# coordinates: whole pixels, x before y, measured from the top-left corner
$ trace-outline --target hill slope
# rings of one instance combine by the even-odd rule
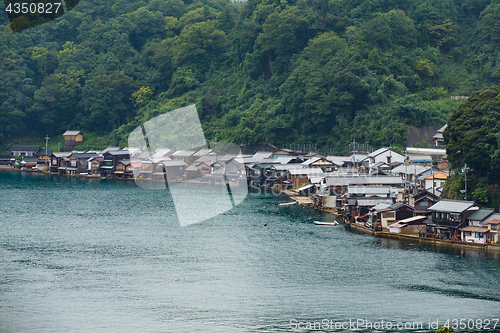
[[[443,125],[453,109],[440,103],[426,102],[456,95],[469,95],[472,91],[498,83],[500,36],[500,0],[397,0],[301,0],[297,1],[253,0],[239,4],[228,4],[221,0],[190,1],[172,0],[82,0],[71,12],[54,21],[21,33],[12,34],[5,16],[0,29],[0,140],[4,143],[20,135],[40,136],[60,134],[69,128],[81,130],[96,138],[96,145],[123,143],[129,132],[139,124],[163,112],[192,103],[197,105],[207,138],[243,143],[312,143],[325,147],[339,147],[354,139],[374,146],[392,143],[405,144],[407,126]]]

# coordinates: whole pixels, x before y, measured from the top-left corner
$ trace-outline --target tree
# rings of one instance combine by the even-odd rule
[[[443,134],[449,160],[453,167],[462,167],[465,163],[476,172],[483,176],[487,176],[489,171],[493,177],[499,178],[497,175],[500,170],[500,86],[492,86],[473,93],[466,102],[459,106],[451,116],[446,129]]]
[[[195,23],[188,28],[184,29],[179,37],[175,41],[173,49],[173,62],[175,66],[179,67],[183,65],[191,65],[201,70],[207,69],[211,61],[216,61],[220,60],[225,51],[228,44],[227,36],[223,31],[216,29],[216,21],[208,21],[206,22]]]
[[[297,8],[288,8],[278,13],[277,11],[269,15],[262,26],[263,32],[257,37],[257,44],[260,46],[263,57],[268,60],[268,68],[272,74],[280,68],[272,69],[271,60],[278,59],[278,65],[288,62],[294,53],[301,51],[307,45],[308,37],[308,22]]]

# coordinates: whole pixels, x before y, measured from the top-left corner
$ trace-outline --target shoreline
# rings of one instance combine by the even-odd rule
[[[358,232],[371,235],[375,237],[394,239],[418,242],[420,244],[426,244],[438,246],[458,248],[462,248],[474,250],[481,250],[487,252],[496,252],[500,251],[500,244],[491,244],[471,243],[463,241],[444,240],[440,239],[423,237],[419,237],[414,235],[406,234],[393,233],[386,231],[375,231],[364,226],[354,223],[352,223],[343,219],[344,224],[350,228]]]
[[[461,241],[446,240],[434,238],[420,237],[415,235],[409,234],[392,233],[388,231],[376,231],[354,222],[350,222],[341,215],[335,209],[323,208],[319,209],[314,207],[314,201],[311,197],[301,196],[295,191],[285,189],[279,191],[289,197],[289,199],[295,201],[300,205],[309,207],[341,218],[344,225],[353,231],[381,238],[394,239],[416,242],[420,244],[425,244],[437,246],[477,250],[488,252],[500,252],[500,244],[490,244],[472,243]],[[0,171],[11,171],[61,176],[54,173],[39,171],[32,171],[17,169],[10,166],[0,165]],[[132,180],[135,178],[123,178],[107,177],[103,178],[95,175],[84,175],[79,174],[75,175],[63,175],[67,177],[94,178],[105,179]],[[172,180],[166,182],[179,183],[184,183],[209,184],[207,183],[201,183],[191,180]]]
[[[334,209],[329,209],[321,208],[320,211],[337,216],[337,217],[341,218],[344,225],[353,231],[370,235],[375,237],[417,242],[420,244],[426,244],[438,247],[446,247],[466,249],[475,250],[479,250],[487,252],[500,252],[500,244],[489,244],[473,243],[462,241],[445,240],[441,239],[424,237],[419,237],[418,235],[394,233],[387,231],[376,231],[354,222],[350,222],[346,219]],[[313,208],[312,199],[308,197],[303,197],[298,196],[298,193],[290,190],[283,190],[282,193],[286,194],[290,199],[298,202],[299,204],[306,205]],[[304,200],[306,198],[309,200]]]

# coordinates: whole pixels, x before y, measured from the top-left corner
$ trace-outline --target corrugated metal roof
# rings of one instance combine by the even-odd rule
[[[163,161],[162,164],[167,167],[172,166],[184,166],[188,165],[183,161],[179,160],[171,160],[169,161]]]
[[[192,156],[195,152],[196,151],[183,150],[178,150],[171,155],[174,156],[189,157]]]
[[[488,222],[494,220],[500,220],[500,213],[494,213],[492,214],[485,219],[482,224],[485,224],[483,223]]]
[[[292,169],[302,169],[302,165],[299,163],[293,163],[291,164],[284,164],[274,165],[270,168],[277,170],[278,171],[286,171]]]
[[[378,204],[383,203],[392,204],[392,199],[388,198],[357,198],[357,202],[358,206],[374,206]]]
[[[257,151],[252,157],[256,159],[257,160],[265,159],[270,158],[273,154],[272,152],[262,151]]]
[[[370,209],[371,210],[373,211],[378,210],[384,209],[389,207],[391,205],[387,203],[380,203]]]
[[[467,219],[470,220],[481,221],[483,220],[494,212],[494,209],[490,208],[480,208],[475,212],[470,215]]]
[[[386,151],[390,150],[389,149],[388,147],[384,147],[380,148],[374,151],[367,155],[367,157],[375,157]]]
[[[81,133],[80,131],[68,131],[70,130],[66,131],[63,135],[64,136],[70,136],[77,135]]]
[[[348,188],[348,193],[353,194],[389,194],[391,190],[391,186],[353,186],[349,185]]]
[[[299,175],[318,176],[324,176],[324,175],[323,171],[319,168],[292,168],[287,171],[289,171],[291,175]]]
[[[456,213],[460,213],[466,210],[471,207],[475,204],[473,201],[469,201],[449,200],[442,200],[427,209],[431,211],[449,212]]]
[[[321,157],[315,157],[311,158],[302,163],[300,163],[304,166],[308,166],[313,163],[323,158]]]
[[[414,216],[406,219],[400,220],[399,219],[398,223],[409,223],[414,221],[423,220],[427,219],[427,216],[424,216],[420,215],[418,216]]]

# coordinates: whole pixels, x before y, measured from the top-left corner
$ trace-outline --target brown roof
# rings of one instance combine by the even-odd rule
[[[459,230],[466,231],[476,232],[480,232],[484,233],[488,231],[488,229],[484,227],[474,226],[467,226],[469,227],[462,228]]]
[[[498,220],[491,220],[486,222],[489,224],[500,224],[500,221]]]

